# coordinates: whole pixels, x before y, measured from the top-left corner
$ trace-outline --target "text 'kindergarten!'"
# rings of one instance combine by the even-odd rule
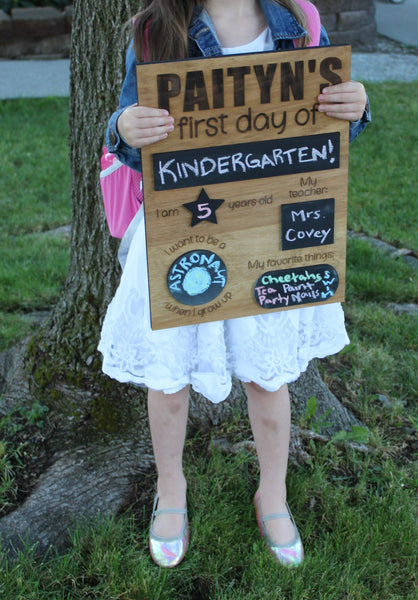
[[[198,149],[167,152],[153,155],[155,191],[167,190],[223,182],[230,182],[330,169],[338,169],[340,165],[340,134],[335,132],[328,134],[321,134],[296,138],[283,139],[279,141],[273,140]]]

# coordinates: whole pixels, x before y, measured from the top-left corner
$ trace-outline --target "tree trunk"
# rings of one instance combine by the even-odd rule
[[[104,0],[99,3],[86,0],[75,2],[73,19],[71,57],[69,137],[72,178],[72,234],[70,267],[64,291],[60,302],[36,339],[36,354],[46,353],[49,367],[53,364],[55,379],[56,369],[65,376],[83,374],[85,369],[98,359],[96,348],[99,329],[105,309],[113,294],[119,274],[119,267],[115,259],[117,243],[108,233],[100,191],[99,182],[101,148],[104,144],[104,134],[109,116],[118,105],[118,97],[124,74],[124,62],[128,39],[123,33],[125,25],[138,8],[138,2],[134,0]]]
[[[148,475],[153,462],[147,422],[145,392],[129,385],[121,385],[102,375],[97,346],[101,323],[108,303],[113,295],[119,274],[116,258],[117,244],[108,234],[99,186],[99,161],[107,119],[116,106],[122,80],[126,43],[121,33],[125,23],[138,7],[137,0],[76,0],[74,8],[71,62],[70,137],[73,212],[70,268],[61,299],[48,319],[33,338],[17,346],[0,357],[0,415],[12,413],[21,407],[30,407],[35,401],[49,407],[48,424],[43,444],[48,456],[32,457],[25,469],[39,472],[23,501],[0,520],[0,535],[3,551],[12,556],[27,543],[41,556],[52,546],[63,548],[68,542],[68,532],[74,522],[95,517],[99,512],[104,516],[117,514],[132,498],[133,491]],[[302,413],[310,396],[317,397],[319,415],[330,409],[334,426],[328,431],[348,428],[358,422],[341,405],[323,383],[315,367],[311,364],[307,372],[290,388],[294,409]],[[229,400],[216,407],[198,395],[192,394],[190,426],[204,431],[232,418],[237,406],[246,411],[244,392],[236,381]],[[292,459],[300,462],[304,456],[297,428],[293,428]]]

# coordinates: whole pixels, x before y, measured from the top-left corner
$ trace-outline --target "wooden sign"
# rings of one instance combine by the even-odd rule
[[[343,300],[345,284],[346,233],[349,122],[330,118],[318,112],[317,97],[324,86],[350,80],[350,46],[337,46],[279,52],[261,53],[138,65],[137,70],[139,104],[167,109],[175,120],[175,128],[166,140],[142,149],[144,200],[152,328],[157,329],[232,318]]]

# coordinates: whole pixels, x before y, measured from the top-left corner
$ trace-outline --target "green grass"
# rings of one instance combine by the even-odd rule
[[[2,236],[0,247],[4,261],[0,277],[0,310],[8,311],[13,310],[21,310],[26,311],[47,308],[58,295],[62,287],[62,283],[67,271],[68,253],[68,240],[64,238],[35,234],[17,237]]]
[[[189,440],[186,455],[192,537],[188,555],[182,564],[174,570],[157,569],[149,557],[146,534],[150,505],[138,506],[115,521],[111,520],[99,521],[96,529],[82,528],[74,535],[72,547],[64,557],[52,557],[42,564],[37,564],[26,554],[16,565],[9,565],[3,574],[4,598],[8,600],[49,598],[62,599],[100,598],[109,599],[198,599],[202,598],[247,600],[274,599],[316,600],[320,599],[407,600],[413,598],[414,524],[411,509],[415,499],[405,469],[399,469],[394,479],[393,466],[375,453],[362,460],[353,452],[342,453],[332,446],[320,449],[311,448],[312,464],[304,468],[290,470],[289,497],[304,537],[307,556],[304,565],[296,572],[280,569],[265,549],[257,531],[251,501],[256,485],[257,472],[250,457],[244,454],[230,459],[217,452],[207,455],[200,441]]]
[[[416,198],[417,194],[418,131],[416,125],[418,118],[418,80],[407,84],[390,82],[379,84],[367,84],[367,90],[370,98],[373,122],[367,134],[355,140],[350,151],[350,174],[348,218],[349,226],[352,230],[365,232],[374,237],[379,237],[392,244],[418,251]]]
[[[3,101],[0,105],[0,119],[2,126],[0,145],[2,164],[0,195],[0,253],[2,257],[0,272],[0,352],[33,331],[33,320],[27,317],[27,313],[51,308],[59,296],[68,267],[69,251],[68,239],[61,236],[41,235],[41,233],[71,222],[70,176],[68,146],[68,99],[40,99]]]
[[[4,600],[148,600],[413,600],[416,596],[417,481],[416,454],[417,424],[416,389],[418,322],[416,316],[395,313],[387,304],[417,302],[416,268],[358,239],[348,240],[346,320],[351,343],[343,352],[321,362],[321,370],[328,385],[370,430],[367,454],[333,443],[305,442],[311,461],[302,467],[290,467],[288,478],[289,500],[305,542],[306,561],[298,571],[285,571],[276,565],[259,539],[251,503],[259,475],[253,455],[226,456],[212,449],[209,434],[195,433],[188,438],[185,458],[192,537],[186,560],[174,570],[160,570],[151,561],[147,546],[147,532],[153,492],[153,478],[143,480],[140,499],[116,520],[98,519],[96,524],[79,524],[67,553],[62,556],[51,555],[41,563],[34,560],[29,550],[0,571],[0,597]],[[49,308],[57,299],[64,280],[68,261],[68,240],[41,235],[42,231],[70,222],[66,116],[66,100],[41,100],[3,103],[0,113],[6,124],[0,146],[16,173],[9,173],[8,186],[0,188],[0,245],[4,258],[0,267],[0,351],[34,330],[35,324],[29,312]],[[367,133],[354,142],[351,149],[349,228],[378,236],[387,242],[415,250],[416,127],[417,82],[410,84],[375,84],[367,86],[372,104],[374,122]],[[4,439],[0,446],[0,502],[5,510],[19,492],[16,485],[22,453],[32,451],[19,437],[19,427],[28,422],[35,439],[42,434],[42,406],[33,413],[10,416],[0,423]],[[238,419],[226,432],[219,426],[210,433],[215,437],[227,434],[237,440],[249,438],[248,424]],[[35,129],[37,160],[19,163],[19,156],[32,151]],[[53,154],[57,169],[33,169],[35,163],[47,164]],[[31,200],[29,208],[26,201],[29,181]]]
[[[347,251],[347,297],[352,300],[368,300],[379,301],[383,303],[405,303],[417,301],[418,289],[416,271],[411,265],[385,253],[371,245],[363,239],[359,238],[349,240]]]
[[[47,99],[13,100],[0,102],[0,117],[2,128],[0,147],[2,158],[2,183],[0,195],[0,233],[16,236],[23,233],[45,231],[70,222],[71,217],[69,160],[67,143],[68,137],[68,99],[63,98]]]

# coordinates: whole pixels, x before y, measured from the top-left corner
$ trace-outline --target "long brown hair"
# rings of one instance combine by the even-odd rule
[[[188,43],[188,30],[195,8],[204,5],[204,0],[144,0],[140,5],[140,10],[134,18],[134,49],[138,61],[156,61],[187,57]],[[282,5],[293,14],[301,26],[306,30],[306,20],[305,13],[294,0],[273,0],[278,4]],[[309,35],[300,40],[300,47],[306,46],[309,42]]]

